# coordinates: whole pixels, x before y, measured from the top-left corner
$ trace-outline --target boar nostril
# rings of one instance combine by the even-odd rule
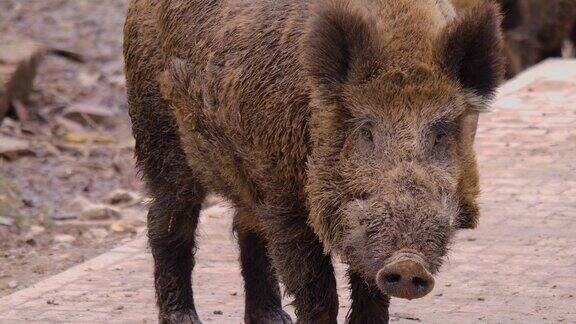
[[[399,282],[401,279],[401,275],[394,273],[390,274],[388,274],[384,276],[384,280],[385,279],[387,283],[393,284]]]
[[[421,290],[426,288],[428,284],[428,281],[425,279],[418,277],[413,277],[412,280],[412,282],[417,289]]]

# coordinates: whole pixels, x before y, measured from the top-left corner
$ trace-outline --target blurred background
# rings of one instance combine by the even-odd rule
[[[133,170],[133,143],[126,108],[121,43],[125,0],[86,1],[82,0],[0,0],[0,297],[29,285],[43,277],[64,270],[72,265],[92,257],[133,236],[144,223],[144,215],[138,190],[141,186]]]

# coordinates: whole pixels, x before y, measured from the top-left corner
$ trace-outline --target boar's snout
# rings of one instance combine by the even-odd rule
[[[429,293],[434,288],[434,280],[431,274],[425,267],[421,258],[412,253],[397,253],[388,264],[378,271],[376,278],[376,283],[383,293],[393,297],[408,299],[410,300],[423,297]]]

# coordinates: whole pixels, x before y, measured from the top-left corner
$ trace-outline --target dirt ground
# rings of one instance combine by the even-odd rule
[[[113,190],[121,189],[136,192],[142,187],[133,170],[133,146],[126,109],[121,46],[122,28],[125,0],[88,1],[66,0],[1,0],[0,5],[0,33],[36,40],[49,47],[69,50],[81,54],[86,63],[77,63],[49,54],[41,64],[35,81],[32,103],[27,108],[31,115],[30,120],[22,122],[13,117],[2,120],[0,135],[29,142],[32,149],[9,160],[0,158],[0,262],[0,297],[108,250],[122,241],[130,239],[143,226],[144,208],[139,197],[127,207],[107,206],[120,212],[102,220],[80,219],[81,211],[88,205],[102,202]],[[92,107],[97,110],[95,115],[67,115],[67,111],[76,107]]]

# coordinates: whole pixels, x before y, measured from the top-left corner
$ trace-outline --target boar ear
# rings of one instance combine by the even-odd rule
[[[334,99],[341,93],[342,87],[345,83],[361,82],[377,72],[376,53],[376,37],[375,24],[368,16],[344,1],[331,1],[322,2],[315,10],[316,14],[311,21],[304,41],[302,61],[308,76],[321,93]]]
[[[457,81],[468,93],[477,105],[485,102],[492,97],[503,76],[504,59],[502,48],[502,37],[500,27],[500,17],[498,5],[494,3],[488,3],[471,8],[460,17],[448,24],[441,33],[438,45],[438,60],[443,69],[449,76]]]

